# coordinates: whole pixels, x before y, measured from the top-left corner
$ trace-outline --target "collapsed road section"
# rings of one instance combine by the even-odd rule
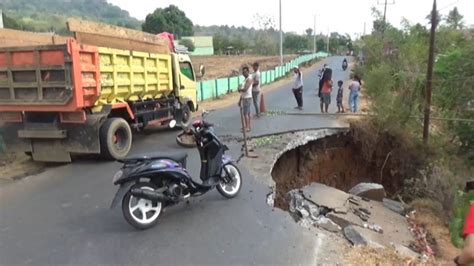
[[[397,194],[403,185],[403,176],[411,174],[412,168],[406,165],[407,161],[417,162],[404,152],[405,148],[393,139],[386,139],[382,136],[366,140],[371,136],[355,127],[348,129],[327,129],[286,134],[278,136],[268,136],[263,139],[253,139],[250,144],[261,160],[254,161],[245,158],[244,162],[256,176],[268,177],[269,172],[271,175],[273,192],[267,197],[267,203],[290,213],[297,223],[306,228],[318,228],[347,239],[353,245],[361,245],[376,248],[393,248],[403,257],[419,257],[420,249],[410,231],[410,226],[405,215],[408,211],[406,205],[388,198]],[[379,137],[385,140],[380,141]]]

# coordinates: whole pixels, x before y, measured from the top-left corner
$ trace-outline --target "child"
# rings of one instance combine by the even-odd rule
[[[342,89],[343,82],[344,81],[340,80],[338,82],[338,91],[336,101],[337,99],[337,105],[338,109],[337,113],[343,113],[345,112],[344,107],[342,103],[343,99],[343,87]]]

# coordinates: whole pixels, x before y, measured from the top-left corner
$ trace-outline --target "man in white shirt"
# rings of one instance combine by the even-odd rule
[[[259,69],[259,63],[257,62],[255,62],[252,67],[254,72],[252,76],[253,81],[252,92],[252,96],[254,105],[256,112],[256,117],[260,117],[259,103],[260,89],[260,77],[261,75]]]
[[[294,75],[293,93],[297,102],[297,107],[294,108],[296,109],[303,110],[303,80],[302,73],[298,67],[294,67],[294,71],[295,77]]]
[[[240,106],[241,106],[244,118],[244,129],[242,129],[247,131],[245,132],[250,132],[251,130],[251,113],[252,95],[252,91],[253,81],[251,76],[250,75],[249,67],[245,66],[242,70],[242,73],[245,78],[245,80],[242,85],[240,89],[237,91],[239,91],[241,95],[240,100]]]

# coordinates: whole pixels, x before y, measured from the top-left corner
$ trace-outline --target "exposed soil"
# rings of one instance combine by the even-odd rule
[[[195,69],[198,69],[201,64],[205,66],[206,70],[205,79],[212,79],[224,77],[235,76],[240,74],[240,68],[245,65],[249,66],[255,62],[258,62],[260,65],[260,70],[264,71],[272,69],[280,64],[280,56],[269,56],[247,55],[241,55],[239,56],[193,56],[192,61]],[[297,55],[284,55],[284,62],[288,62],[297,57]]]
[[[331,136],[311,142],[304,146],[299,147],[285,153],[279,158],[272,170],[272,176],[276,184],[275,206],[284,209],[289,208],[285,196],[289,190],[300,188],[313,182],[317,182],[346,191],[361,182],[372,182],[382,184],[389,195],[392,196],[398,193],[403,189],[404,179],[415,175],[419,165],[424,164],[423,159],[417,156],[416,147],[405,143],[399,136],[395,136],[385,132],[377,132],[374,128],[359,124],[352,124],[350,133]]]
[[[23,153],[9,153],[6,155],[0,155],[0,179],[13,180],[19,179],[27,176],[39,173],[44,170],[47,166],[43,163],[37,162],[32,161],[31,157],[26,155]]]
[[[427,261],[422,261],[418,259],[408,258],[398,254],[395,250],[391,249],[375,249],[370,247],[363,246],[359,247],[353,247],[348,250],[344,257],[344,265],[385,265],[404,265],[408,266],[415,265],[440,265],[431,259]]]
[[[415,200],[410,205],[417,211],[414,215],[414,221],[421,226],[423,226],[429,233],[429,235],[436,249],[437,260],[441,264],[449,264],[455,256],[459,255],[461,251],[452,245],[449,229],[442,219],[446,218],[439,215],[445,212],[440,204],[430,200],[422,199],[424,200]]]

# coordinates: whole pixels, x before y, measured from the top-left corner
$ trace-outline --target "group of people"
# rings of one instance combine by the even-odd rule
[[[252,101],[256,111],[256,118],[260,117],[260,111],[259,107],[260,93],[261,88],[260,84],[261,76],[259,68],[259,64],[260,63],[256,62],[252,64],[253,73],[250,73],[249,67],[245,66],[242,70],[242,74],[245,79],[242,85],[239,89],[241,95],[238,106],[241,107],[244,122],[244,126],[243,130],[247,132],[251,132],[251,109]]]
[[[260,101],[261,88],[260,84],[261,78],[259,67],[259,63],[255,62],[252,66],[253,73],[250,72],[250,68],[246,66],[242,68],[242,74],[245,79],[238,91],[240,92],[240,99],[238,104],[242,111],[244,126],[243,130],[247,132],[251,132],[251,107],[253,102],[256,112],[255,117],[259,119],[260,115],[259,103]],[[329,106],[331,103],[331,95],[333,90],[332,69],[328,67],[325,63],[323,67],[320,71],[319,78],[319,86],[317,95],[320,99],[320,105],[321,113],[328,113]],[[359,106],[359,94],[362,83],[358,75],[354,75],[348,87],[350,92],[349,99],[349,110],[354,113],[358,112]],[[296,109],[303,110],[303,75],[299,67],[294,67],[293,71],[294,75],[292,90],[297,103]],[[337,92],[336,101],[338,109],[337,113],[344,113],[345,109],[343,103],[343,80],[337,81]],[[344,65],[348,65],[346,60],[343,64],[344,71]]]
[[[333,90],[332,69],[328,68],[326,63],[320,71],[319,78],[319,85],[317,94],[320,99],[320,107],[321,113],[328,113],[329,106],[331,103],[331,95]],[[358,75],[354,75],[351,82],[348,87],[350,91],[349,100],[349,110],[355,113],[359,110],[359,95],[362,83]],[[298,67],[294,67],[294,78],[293,91],[297,104],[296,109],[303,110],[303,80],[301,71]],[[336,101],[338,109],[337,113],[344,113],[345,109],[343,103],[343,81],[339,80],[337,83],[337,92]]]

